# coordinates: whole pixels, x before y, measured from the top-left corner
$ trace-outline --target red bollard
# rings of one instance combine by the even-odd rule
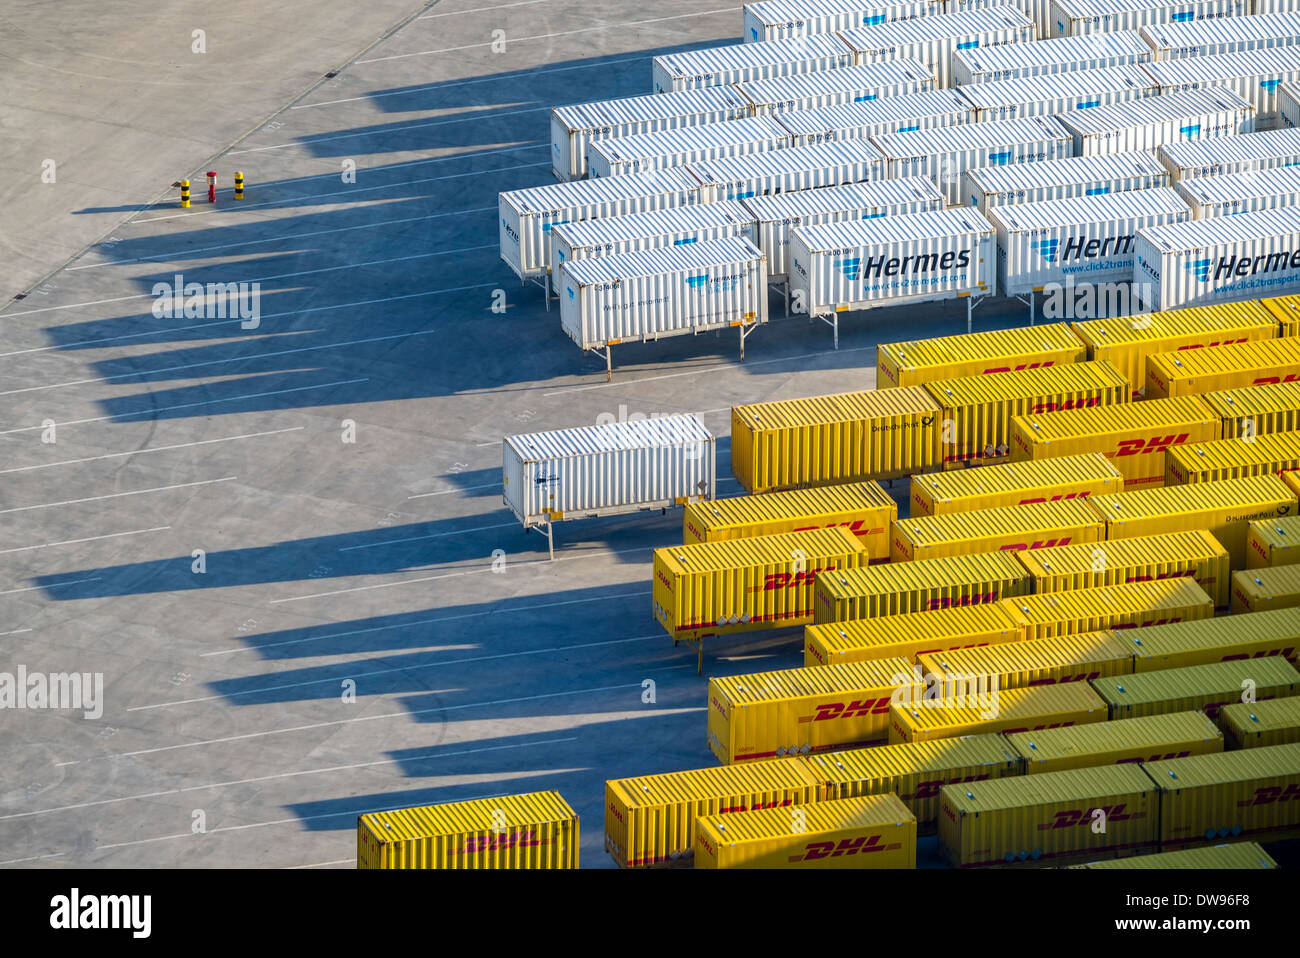
[[[207,171],[208,183],[208,194],[209,202],[215,204],[216,200],[216,183],[217,171]]]

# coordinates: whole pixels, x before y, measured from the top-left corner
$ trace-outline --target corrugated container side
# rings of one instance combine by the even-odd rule
[[[1009,462],[975,469],[928,473],[912,477],[909,500],[912,516],[945,515],[1006,506],[1085,499],[1089,496],[1120,492],[1123,488],[1123,478],[1100,452],[1041,461]]]
[[[884,157],[868,141],[836,141],[807,147],[798,147],[688,164],[685,171],[710,200],[740,200],[786,192],[881,180],[885,177]]]
[[[744,82],[735,85],[734,90],[747,101],[754,115],[774,115],[793,110],[802,110],[847,103],[870,102],[886,97],[935,89],[933,72],[919,61],[907,57],[896,60],[857,66],[841,67],[833,70]]]
[[[1279,129],[1242,134],[1231,139],[1214,138],[1173,142],[1161,146],[1156,152],[1156,157],[1170,172],[1175,182],[1190,176],[1206,176],[1291,165],[1300,157],[1300,129]]]
[[[1231,749],[1250,749],[1274,745],[1300,742],[1300,698],[1292,697],[1252,703],[1241,703],[1225,706],[1219,711],[1219,720]]]
[[[1066,323],[1060,323],[1026,328],[988,331],[877,345],[877,388],[921,385],[938,380],[1039,368],[1085,361],[1087,351]]]
[[[1121,539],[1179,530],[1207,529],[1228,550],[1232,570],[1246,568],[1246,528],[1249,521],[1297,515],[1297,500],[1294,492],[1275,476],[1256,477],[1132,491],[1116,495],[1091,497],[1088,501],[1107,520],[1107,539]]]
[[[1188,443],[1181,446],[1171,446],[1165,453],[1165,485],[1177,485],[1271,474],[1280,475],[1300,468],[1300,433],[1277,433],[1252,436],[1249,440],[1232,438],[1209,442]]]
[[[1242,615],[1236,615],[1130,630],[1119,636],[1133,657],[1133,671],[1138,673],[1222,662],[1279,656],[1295,664],[1300,643],[1300,610],[1292,608]]]
[[[1300,834],[1300,744],[1291,743],[1148,764],[1143,768],[1160,789],[1161,850],[1167,851],[1222,840],[1280,841]]]
[[[1297,205],[1300,201],[1300,170],[1292,166],[1209,177],[1190,177],[1182,179],[1176,186],[1177,193],[1188,205],[1197,219]]]
[[[929,653],[1004,643],[1020,643],[1024,632],[994,604],[983,604],[805,626],[805,667],[812,667],[854,661],[866,661],[897,657],[916,663],[919,656]]]
[[[1232,612],[1236,614],[1300,608],[1300,564],[1238,571],[1233,574],[1232,597]],[[1293,629],[1300,641],[1300,624]],[[1288,657],[1295,661],[1295,652],[1293,646]]]
[[[1290,565],[1300,563],[1300,516],[1273,520],[1256,520],[1247,525],[1247,569]]]
[[[1143,151],[1068,157],[1054,160],[1043,160],[1030,165],[976,167],[963,172],[960,195],[964,204],[974,207],[986,215],[996,206],[1163,188],[1171,186],[1172,176],[1150,153]],[[1053,300],[1044,302],[1044,314],[1053,319]]]
[[[1007,742],[1025,757],[1027,774],[1048,773],[1078,768],[1128,764],[1136,765],[1187,757],[1191,755],[1221,753],[1225,747],[1225,738],[1220,729],[1201,712],[1191,711],[1010,735]]]
[[[940,14],[943,9],[943,0],[905,0],[897,2],[871,4],[856,0],[760,0],[743,5],[743,41],[749,43],[826,33],[855,27]]]
[[[1287,296],[1271,297],[1260,300],[1259,304],[1275,317],[1279,325],[1278,335],[1282,337],[1293,337],[1300,336],[1300,296]]]
[[[687,127],[592,140],[588,145],[587,164],[591,177],[604,177],[669,168],[680,168],[688,163],[775,150],[795,145],[787,129],[770,117],[753,116],[692,127]]]
[[[1281,127],[1277,89],[1282,82],[1300,80],[1300,67],[1297,63],[1294,47],[1278,49],[1262,48],[1235,52],[1156,61],[1146,64],[1144,69],[1158,85],[1161,92],[1214,88],[1230,90],[1249,102],[1255,110],[1255,130],[1266,130]]]
[[[897,520],[892,524],[890,540],[890,559],[895,562],[992,551],[1016,551],[1077,543],[1097,543],[1105,538],[1105,523],[1083,501],[1073,500],[1001,507],[972,512]]]
[[[1104,675],[1119,675],[1132,673],[1132,652],[1113,632],[1103,631],[1084,634],[1013,642],[1009,644],[926,653],[918,656],[918,664],[925,675],[989,675],[997,678],[999,688],[1011,689],[1085,681]]]
[[[1124,858],[1090,862],[1069,867],[1079,869],[1100,870],[1131,869],[1222,870],[1275,869],[1280,866],[1256,841],[1235,843]]]
[[[1245,435],[1300,431],[1300,381],[1219,391],[1203,394],[1201,398],[1211,409],[1221,416],[1223,424],[1223,439],[1241,437]]]
[[[1086,38],[1060,37],[954,51],[952,58],[953,81],[959,86],[1026,76],[1046,75],[1149,62],[1152,58],[1151,48],[1136,32],[1119,30]],[[1040,37],[1047,37],[1046,0],[1034,0],[1036,20]]]
[[[1254,694],[1255,702],[1300,695],[1300,673],[1280,655],[1251,660],[1239,660],[1137,673],[1130,676],[1101,677],[1090,682],[1092,687],[1109,705],[1110,721],[1196,709],[1215,720],[1223,706],[1243,701],[1243,697]]]
[[[1148,399],[1193,395],[1242,387],[1300,381],[1300,338],[1279,338],[1211,347],[1191,352],[1160,353],[1148,356],[1146,362],[1146,395]]]
[[[889,708],[889,740],[891,744],[939,739],[975,734],[1023,732],[1107,721],[1107,705],[1087,684],[1082,682],[1011,689],[994,688],[985,676],[958,676],[945,672],[941,695],[921,701],[919,685],[910,701],[904,693]]]
[[[1214,600],[1194,582],[1180,578],[1109,586],[1003,599],[1000,604],[1004,612],[1024,628],[1027,639],[1045,638],[1111,629],[1130,629],[1213,617]]]
[[[1051,0],[1049,7],[1049,36],[1077,36],[1097,34],[1119,29],[1134,30],[1146,25],[1185,20],[1242,16],[1251,13],[1250,0]]]
[[[1255,132],[1255,108],[1231,89],[1212,87],[1160,94],[1156,96],[1096,108],[1071,110],[1057,117],[1073,137],[1073,155],[1089,155],[1137,150],[1145,150],[1155,154],[1159,147],[1174,142]],[[1149,71],[1156,64],[1147,64],[1142,68]]]
[[[815,585],[814,622],[819,624],[880,616],[993,603],[1009,596],[1027,595],[1032,589],[1032,578],[1014,556],[1004,552],[994,552],[896,564],[884,564],[818,576]]]
[[[854,64],[854,53],[832,33],[744,44],[731,44],[656,56],[652,61],[652,93],[664,93],[825,70]]]

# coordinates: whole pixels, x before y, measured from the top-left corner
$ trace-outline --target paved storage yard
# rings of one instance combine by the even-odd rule
[[[777,319],[751,337],[739,364],[734,333],[615,348],[615,381],[564,337],[536,287],[523,288],[498,257],[497,192],[550,182],[549,107],[649,92],[652,55],[739,37],[742,8],[687,3],[443,0],[247,135],[214,162],[222,189],[216,209],[207,205],[199,149],[138,200],[189,174],[196,202],[183,212],[173,198],[138,213],[0,316],[0,626],[9,670],[103,672],[106,704],[97,722],[70,711],[11,711],[0,726],[0,865],[352,867],[358,812],[556,788],[582,816],[582,865],[613,867],[601,846],[605,779],[714,765],[705,737],[705,687],[690,649],[676,649],[649,616],[650,549],[681,541],[681,512],[557,524],[555,562],[501,504],[501,436],[638,415],[695,412],[718,437],[719,473],[729,475],[726,435],[731,404],[872,387],[875,344],[965,331],[965,306],[954,303],[850,316],[836,353],[824,323]],[[210,315],[155,318],[153,288],[182,274],[185,282],[261,282],[259,327]],[[710,642],[705,676],[799,666],[801,629]],[[1002,300],[975,310],[976,329],[1022,324],[1025,307]],[[233,171],[246,174],[248,198],[231,201]],[[920,865],[936,864],[932,839],[922,841]]]

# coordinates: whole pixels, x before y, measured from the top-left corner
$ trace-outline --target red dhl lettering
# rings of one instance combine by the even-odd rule
[[[904,559],[910,559],[912,555],[912,551],[908,543],[902,538],[897,536],[893,538],[893,545],[896,551],[900,553]]]
[[[545,844],[549,844],[549,840],[544,842],[537,837],[535,830],[529,830],[515,834],[482,836],[470,836],[461,852],[468,855],[484,851],[503,850],[518,847],[528,847]]]
[[[1051,723],[1030,727],[1009,728],[1001,730],[999,734],[1008,735],[1019,733],[1042,730],[1069,727],[1074,725],[1074,721],[1067,721],[1058,723]]]
[[[878,534],[885,531],[881,528],[864,528],[867,520],[856,520],[849,522],[844,522],[798,527],[792,530],[793,532],[809,531],[824,528],[831,528],[842,526],[847,528],[856,535],[860,537]]]
[[[879,365],[879,371],[888,379],[896,385],[897,383],[897,378],[893,373],[892,369],[883,361]]]
[[[1142,628],[1167,624],[1177,623],[1182,621],[1182,616],[1176,616],[1154,620],[1146,620],[1139,623],[1116,623],[1110,626],[1115,630]]]
[[[1126,583],[1142,581],[1156,581],[1174,578],[1185,577],[1191,577],[1195,575],[1194,569],[1176,571],[1162,572],[1155,575],[1130,575],[1125,580]]]
[[[975,594],[956,598],[946,597],[939,597],[931,599],[927,606],[928,610],[951,608],[997,601],[1000,595],[996,590],[992,592]]]
[[[1162,437],[1152,437],[1145,439],[1138,438],[1120,441],[1117,448],[1116,457],[1162,452],[1170,446],[1185,443],[1190,434],[1184,433],[1182,434],[1173,434]]]
[[[819,649],[812,643],[807,643],[807,651],[815,658],[824,665],[825,661],[824,657]]]
[[[963,784],[971,782],[988,780],[991,776],[987,773],[973,775],[948,779],[941,779],[919,782],[916,792],[910,795],[900,795],[901,800],[937,798],[940,793],[940,789],[945,785]]]
[[[1054,361],[1048,360],[1048,361],[1020,364],[1013,367],[1011,366],[992,367],[984,370],[982,374],[989,374],[1012,371],[1021,371],[1029,369],[1047,368],[1054,365]]]
[[[1060,401],[1048,401],[1036,404],[1032,408],[1032,412],[1039,413],[1061,410],[1091,408],[1100,405],[1100,397],[1084,397],[1076,399],[1067,399]]]
[[[687,524],[687,531],[698,540],[704,540],[704,536],[688,519]]]
[[[869,837],[865,836],[842,840],[837,844],[833,842],[810,842],[804,846],[804,854],[788,857],[790,862],[797,862],[875,852],[885,850],[885,846],[880,844],[881,835],[877,834]]]
[[[812,721],[825,721],[868,716],[874,714],[888,714],[890,701],[887,697],[879,699],[872,699],[854,700],[847,704],[839,703],[827,703],[814,706],[815,711]]]
[[[1295,647],[1287,647],[1258,651],[1254,653],[1241,653],[1226,655],[1220,661],[1230,661],[1256,659],[1277,656],[1281,656],[1287,659],[1293,659],[1295,656]]]
[[[1188,757],[1191,751],[1185,750],[1181,752],[1151,755],[1145,758],[1138,756],[1123,758],[1119,759],[1116,764],[1139,764]]]
[[[672,583],[661,570],[656,570],[656,578],[670,591],[672,591]]]
[[[923,511],[927,514],[930,514],[929,503],[923,496],[918,493],[914,493],[911,498],[914,505]]]
[[[1256,787],[1253,800],[1238,801],[1237,806],[1256,806],[1283,802],[1300,800],[1300,783],[1289,783],[1285,787],[1273,785]]]
[[[907,730],[897,719],[891,719],[891,724],[894,730],[898,732],[904,741],[910,741],[911,739],[910,733]]]
[[[1248,341],[1245,337],[1237,339],[1229,339],[1219,342],[1200,343],[1183,345],[1176,348],[1179,351],[1197,349],[1222,345],[1227,345],[1244,343]]]
[[[787,798],[779,801],[765,802],[757,802],[752,805],[747,805],[743,804],[720,808],[718,813],[723,814],[751,810],[757,810],[773,808],[786,807],[794,804],[793,799]]]
[[[1070,543],[1072,537],[1067,536],[1060,539],[1053,539],[1036,541],[1031,544],[1021,543],[1012,543],[1006,544],[1000,547],[1000,551],[1011,550],[1020,550],[1046,548],[1060,545],[1062,546]]]
[[[1292,382],[1300,380],[1300,374],[1290,373],[1281,377],[1275,376],[1271,376],[1258,378],[1253,381],[1252,385],[1272,384]]]
[[[1107,823],[1145,817],[1145,812],[1130,813],[1125,811],[1126,803],[1122,803],[1112,806],[1099,806],[1095,808],[1063,810],[1055,813],[1052,823],[1038,824],[1038,830],[1050,830],[1080,826],[1091,827],[1094,813],[1099,810],[1103,812]]]
[[[1063,501],[1086,498],[1090,495],[1090,491],[1084,491],[1080,492],[1074,492],[1063,495],[1055,495],[1048,497],[1032,497],[1020,500],[1019,504],[1034,504],[1038,503]]]
[[[701,845],[706,853],[712,857],[716,857],[716,850],[708,840],[705,834],[701,831],[697,836]]]
[[[711,699],[711,704],[725,719],[727,716],[727,712],[725,707],[715,695]]]
[[[1071,682],[1084,681],[1089,681],[1097,678],[1101,675],[1099,671],[1084,673],[1080,673],[1076,675],[1065,675],[1058,678],[1048,677],[1035,680],[1029,683],[1029,687],[1056,684],[1063,684]]]
[[[1251,548],[1263,557],[1268,558],[1268,552],[1258,540],[1252,538],[1250,541]]]
[[[817,574],[824,571],[832,571],[828,569],[813,569],[795,573],[781,572],[771,574],[766,577],[763,587],[751,589],[751,591],[767,591],[785,588],[797,588],[812,585]]]
[[[626,821],[620,809],[612,802],[608,804],[608,809],[612,814],[616,820],[625,825],[626,825]]]
[[[946,816],[956,823],[957,817],[951,807],[944,803],[942,810]]]

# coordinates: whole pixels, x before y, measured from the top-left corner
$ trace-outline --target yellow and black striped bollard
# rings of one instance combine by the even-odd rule
[[[187,179],[181,181],[180,190],[180,202],[181,208],[190,208],[191,204],[190,195],[190,181]]]
[[[235,172],[234,177],[234,200],[240,200],[244,199],[244,178],[242,172]]]

